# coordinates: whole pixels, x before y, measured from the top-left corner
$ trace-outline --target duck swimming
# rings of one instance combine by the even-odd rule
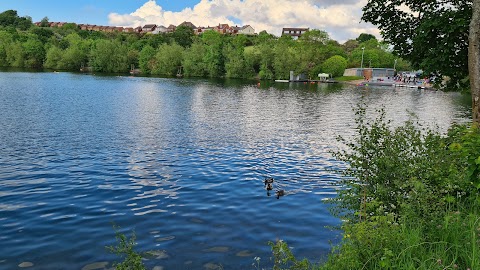
[[[270,196],[270,191],[273,190],[273,185],[274,179],[271,177],[267,177],[269,178],[265,178],[264,183],[265,188],[267,191],[267,196]]]
[[[273,187],[272,183],[267,183],[265,186],[265,187],[267,191],[271,191],[273,188]]]
[[[285,191],[283,190],[277,190],[275,193],[278,200],[282,195],[283,197],[285,195]]]
[[[275,180],[271,177],[267,177],[269,178],[265,178],[264,183],[266,187],[268,185],[266,184],[271,184],[272,185],[274,181]]]

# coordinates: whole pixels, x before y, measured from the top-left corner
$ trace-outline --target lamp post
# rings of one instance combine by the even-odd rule
[[[361,69],[363,69],[363,63],[364,53],[365,47],[362,47],[362,51],[361,62]]]
[[[394,65],[393,69],[395,70],[396,69],[397,59],[394,60]]]

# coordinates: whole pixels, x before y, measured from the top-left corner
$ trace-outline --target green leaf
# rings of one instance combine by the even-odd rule
[[[480,165],[480,156],[475,160],[475,164]]]

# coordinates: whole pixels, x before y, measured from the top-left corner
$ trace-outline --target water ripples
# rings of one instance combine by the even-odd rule
[[[364,90],[330,85],[278,85],[262,88],[243,83],[168,79],[88,76],[65,73],[0,73],[0,137],[0,229],[0,269],[15,269],[22,261],[40,269],[92,269],[110,266],[115,257],[105,251],[105,246],[115,244],[112,222],[121,226],[124,233],[135,230],[140,251],[150,253],[147,266],[180,269],[202,269],[221,265],[227,269],[250,269],[254,255],[264,258],[271,256],[266,242],[284,238],[293,247],[297,256],[318,259],[330,250],[330,241],[336,242],[338,234],[324,227],[340,224],[338,220],[332,217],[323,201],[336,195],[339,177],[334,171],[345,165],[335,160],[329,152],[341,147],[334,138],[339,135],[349,137],[354,133],[351,107],[360,100]],[[385,105],[388,115],[398,123],[407,118],[406,108],[416,112],[421,121],[435,121],[442,129],[456,121],[465,121],[468,107],[458,94],[372,89],[366,93],[366,101],[375,108]],[[274,177],[276,189],[284,189],[286,193],[280,200],[264,191],[264,177]]]

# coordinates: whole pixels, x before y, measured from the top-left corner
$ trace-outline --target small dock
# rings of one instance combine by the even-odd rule
[[[313,83],[311,84],[318,83],[338,83],[338,82],[332,79],[330,74],[322,73],[318,74],[319,80],[315,80],[307,79],[307,76],[304,74],[300,74],[294,75],[294,71],[290,71],[290,75],[288,80],[275,80],[275,82],[282,83]]]
[[[358,86],[366,86],[364,87],[373,86],[387,87],[402,88],[420,89],[429,90],[437,90],[434,88],[429,84],[411,84],[394,81],[364,81],[357,84],[355,85]]]

